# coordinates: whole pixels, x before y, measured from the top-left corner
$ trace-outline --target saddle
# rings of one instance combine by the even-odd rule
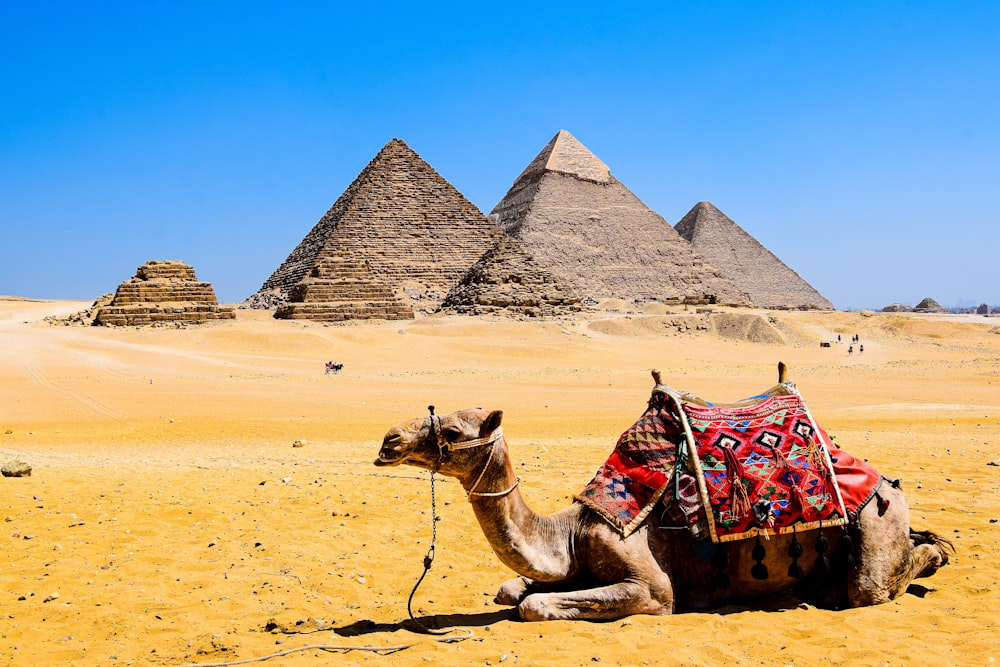
[[[577,498],[626,536],[639,527],[657,504],[661,506],[660,527],[688,527],[693,537],[717,543],[847,523],[877,490],[882,478],[873,468],[835,448],[829,436],[817,425],[793,383],[786,381],[784,364],[779,364],[779,383],[757,395],[733,403],[719,404],[664,385],[657,370],[652,373],[655,384],[645,412],[619,439],[612,454]],[[843,458],[853,475],[850,508],[845,504],[835,464]]]

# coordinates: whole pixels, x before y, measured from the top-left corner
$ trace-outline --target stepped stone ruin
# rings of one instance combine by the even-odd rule
[[[235,319],[233,306],[219,305],[211,283],[197,281],[193,267],[181,261],[169,260],[151,260],[137,268],[136,275],[119,286],[110,304],[99,307],[94,318],[94,325],[124,326],[200,324],[209,321]]]
[[[751,298],[728,277],[709,264],[661,217],[612,176],[608,167],[569,133],[561,129],[526,168],[488,217],[504,231],[519,240],[540,265],[557,277],[561,284],[574,290],[584,299],[610,298],[660,300],[666,303],[752,305]]]
[[[581,310],[580,299],[571,288],[564,287],[554,275],[539,266],[518,241],[511,237],[503,236],[494,247],[487,251],[445,298],[441,306],[441,311],[473,315],[492,314],[502,312],[532,317],[561,315]]]
[[[353,256],[345,251],[339,250],[327,254],[315,264],[308,275],[289,290],[288,300],[276,310],[275,317],[279,319],[313,319],[327,321],[376,318],[389,320],[410,319],[414,317],[412,308],[406,304],[380,279],[373,274],[367,260]]]
[[[278,317],[324,319],[403,317],[416,302],[432,310],[501,234],[474,205],[399,138],[388,142],[257,292],[247,302],[255,307],[279,306]],[[354,298],[347,299],[348,284],[356,289]],[[328,309],[317,306],[326,298],[331,300]],[[360,290],[366,284],[371,291]]]
[[[921,301],[914,307],[913,312],[922,313],[947,313],[948,311],[935,300],[929,297],[927,297]]]
[[[833,304],[766,248],[710,202],[704,201],[695,205],[673,228],[692,245],[695,251],[748,293],[757,305],[764,308],[805,310],[810,309],[834,310]]]

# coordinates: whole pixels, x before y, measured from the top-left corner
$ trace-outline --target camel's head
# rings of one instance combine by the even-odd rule
[[[427,416],[402,422],[392,427],[385,435],[375,466],[389,466],[404,463],[425,469],[439,469],[449,458],[453,448],[461,448],[463,443],[489,438],[500,426],[503,412],[499,410],[489,411],[477,408],[458,411],[438,417]]]

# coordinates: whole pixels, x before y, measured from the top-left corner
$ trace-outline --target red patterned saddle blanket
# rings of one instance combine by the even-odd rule
[[[729,406],[717,406],[658,384],[642,417],[621,435],[613,452],[577,498],[626,536],[637,528],[662,498],[665,511],[659,519],[661,525],[687,526],[695,537],[721,542],[747,538],[763,533],[777,534],[846,523],[876,491],[882,478],[874,468],[834,447],[828,435],[818,427],[792,383],[782,383],[763,395]]]

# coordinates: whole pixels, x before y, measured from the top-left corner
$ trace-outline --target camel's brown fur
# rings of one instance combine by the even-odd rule
[[[706,609],[733,600],[749,600],[790,588],[800,582],[788,575],[790,536],[773,537],[766,543],[769,578],[760,581],[751,577],[753,539],[730,543],[727,548],[730,588],[712,588],[716,567],[697,556],[687,531],[659,529],[655,510],[640,528],[625,538],[579,502],[551,515],[538,515],[527,506],[518,488],[505,441],[501,435],[497,443],[464,449],[448,447],[488,436],[500,427],[503,412],[469,408],[440,417],[439,425],[425,417],[396,424],[385,436],[376,465],[407,464],[455,477],[470,494],[470,502],[488,540],[500,560],[521,576],[502,584],[495,601],[515,606],[524,620],[574,619],[611,620],[634,614],[669,614],[678,609]],[[932,533],[913,533],[909,527],[909,512],[903,492],[886,483],[879,492],[881,500],[865,506],[852,533],[855,565],[849,568],[836,554],[843,529],[823,529],[829,541],[833,573],[824,577],[808,577],[796,590],[810,600],[831,606],[862,606],[882,603],[900,596],[914,578],[931,575],[948,560],[951,544]],[[814,571],[816,530],[797,534],[805,552],[799,561],[806,573]]]

